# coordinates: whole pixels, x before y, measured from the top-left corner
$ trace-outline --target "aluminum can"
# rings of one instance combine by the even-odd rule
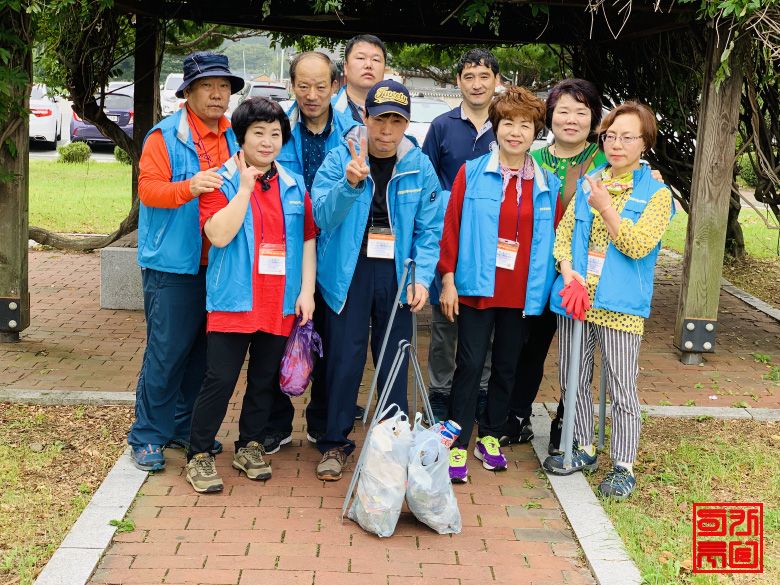
[[[442,444],[448,448],[450,448],[461,432],[461,427],[454,420],[446,420],[438,423],[431,428],[440,435]]]

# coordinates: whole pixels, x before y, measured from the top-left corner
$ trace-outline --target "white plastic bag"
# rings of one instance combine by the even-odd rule
[[[381,537],[388,537],[393,535],[402,507],[406,490],[407,472],[412,435],[408,417],[396,404],[392,404],[381,415],[384,420],[374,426],[366,439],[364,461],[357,485],[357,493],[348,513],[348,517],[356,522],[364,529]],[[397,411],[393,416],[389,415],[393,410]]]
[[[416,518],[440,534],[460,533],[462,526],[461,518],[456,497],[453,490],[449,475],[449,450],[442,443],[438,432],[424,427],[420,424],[421,416],[418,412],[415,418],[415,422],[409,459],[406,499],[409,508]]]

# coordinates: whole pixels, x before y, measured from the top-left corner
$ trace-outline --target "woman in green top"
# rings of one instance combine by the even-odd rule
[[[581,79],[567,79],[560,82],[550,90],[546,103],[546,124],[554,136],[553,144],[531,152],[531,156],[543,167],[557,175],[561,181],[558,204],[555,215],[556,227],[575,191],[577,180],[585,174],[607,163],[606,158],[596,141],[595,131],[602,118],[602,102],[598,91],[592,83]],[[513,391],[508,419],[500,440],[502,446],[515,442],[527,442],[533,438],[531,423],[531,410],[543,376],[544,362],[557,326],[555,315],[548,309],[542,315],[533,319],[533,324],[529,323],[530,334],[535,341],[526,345],[518,363],[515,387]],[[549,452],[551,456],[558,453],[563,415],[563,403],[559,402],[557,417],[551,422]]]

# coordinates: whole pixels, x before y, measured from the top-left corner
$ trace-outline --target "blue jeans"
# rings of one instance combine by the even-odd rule
[[[205,266],[201,266],[198,275],[177,274],[149,269],[142,269],[145,315],[147,327],[147,344],[136,391],[135,420],[128,437],[128,443],[133,446],[147,445],[164,445],[172,438],[187,439],[190,435],[193,406],[201,387],[206,369],[206,340],[205,327],[206,315]]]

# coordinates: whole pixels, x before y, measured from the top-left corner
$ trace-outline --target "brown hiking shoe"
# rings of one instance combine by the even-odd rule
[[[186,466],[186,473],[187,479],[197,493],[209,493],[218,492],[223,490],[223,483],[216,471],[215,459],[210,453],[198,453],[193,456]]]
[[[316,469],[316,474],[318,479],[326,481],[334,481],[339,480],[342,476],[342,470],[346,463],[347,456],[344,450],[340,448],[333,448],[324,453],[321,460]]]
[[[250,441],[245,447],[239,448],[234,457],[232,464],[234,468],[245,472],[248,478],[254,480],[266,480],[271,478],[272,472],[270,464],[266,463],[263,458],[265,452],[262,445],[255,441]]]

